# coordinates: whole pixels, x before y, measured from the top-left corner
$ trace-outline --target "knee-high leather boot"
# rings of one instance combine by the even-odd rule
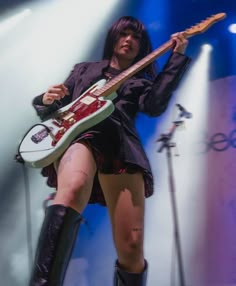
[[[51,205],[46,210],[45,218],[41,230],[39,237],[38,242],[33,269],[29,286],[61,286],[63,282],[65,274],[71,255],[79,226],[82,220],[82,216],[72,208],[61,205]]]
[[[114,286],[144,286],[146,285],[147,275],[147,263],[145,260],[145,267],[142,273],[131,273],[127,272],[120,268],[118,261],[116,261],[114,279]]]

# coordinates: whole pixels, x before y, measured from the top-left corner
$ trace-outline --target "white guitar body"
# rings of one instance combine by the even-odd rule
[[[76,100],[55,112],[50,119],[47,120],[32,127],[26,134],[19,146],[19,153],[25,164],[30,167],[41,168],[50,164],[60,157],[74,139],[76,137],[84,131],[102,121],[110,115],[114,110],[114,105],[111,100],[116,97],[116,93],[113,93],[105,98],[93,95],[93,92],[105,85],[106,80],[100,80],[86,91]]]

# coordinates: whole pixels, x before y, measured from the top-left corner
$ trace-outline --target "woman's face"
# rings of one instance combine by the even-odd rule
[[[122,60],[123,61],[127,60],[127,62],[131,62],[136,58],[138,54],[140,49],[140,45],[141,35],[137,33],[136,33],[130,29],[126,29],[122,32],[121,32],[119,37],[114,47],[114,51],[113,52],[117,58]]]

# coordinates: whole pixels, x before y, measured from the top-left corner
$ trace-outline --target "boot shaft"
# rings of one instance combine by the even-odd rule
[[[51,205],[46,210],[45,216],[40,233],[38,241],[31,279],[29,286],[61,286],[63,282],[65,274],[71,255],[76,238],[79,226],[82,220],[82,216],[71,208],[60,205]]]

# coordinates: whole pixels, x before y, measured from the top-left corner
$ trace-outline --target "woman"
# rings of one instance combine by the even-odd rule
[[[157,75],[153,63],[148,66],[129,79],[118,88],[117,96],[114,100],[115,111],[105,120],[81,134],[76,138],[58,161],[42,170],[43,175],[48,177],[48,185],[57,189],[53,204],[47,208],[45,217],[39,239],[30,285],[62,285],[65,273],[80,223],[82,219],[81,214],[88,203],[99,203],[107,206],[111,222],[114,242],[118,258],[115,265],[114,285],[146,286],[147,262],[144,257],[143,249],[144,231],[144,213],[145,197],[151,196],[153,192],[153,177],[149,163],[135,128],[135,117],[138,112],[143,112],[151,116],[158,116],[164,112],[173,91],[176,87],[190,60],[183,54],[188,43],[183,34],[179,33],[172,36],[173,42],[173,52],[170,57],[162,72]],[[116,21],[109,30],[105,42],[103,60],[99,62],[86,62],[75,65],[74,69],[64,83],[52,86],[43,94],[33,99],[33,104],[39,116],[44,119],[54,111],[74,100],[94,83],[102,78],[109,80],[147,55],[151,52],[150,40],[143,24],[133,17],[125,16]]]

